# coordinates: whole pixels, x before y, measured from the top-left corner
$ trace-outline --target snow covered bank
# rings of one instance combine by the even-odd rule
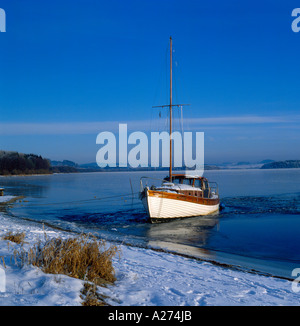
[[[40,269],[32,266],[26,266],[21,268],[15,263],[14,254],[14,250],[20,249],[20,245],[6,240],[2,240],[2,236],[6,234],[10,231],[13,233],[22,232],[26,233],[25,242],[25,246],[31,246],[37,239],[43,235],[43,231],[38,226],[18,224],[16,220],[12,220],[0,214],[0,278],[2,275],[2,283],[0,279],[0,306],[48,306],[59,305],[63,306],[68,305],[81,305],[80,292],[83,283],[79,280],[68,277],[64,275],[52,275],[43,273]],[[46,231],[49,236],[59,236],[56,232],[50,230]],[[3,282],[3,270],[5,274],[5,282]]]
[[[0,203],[5,203],[9,202],[14,199],[18,197],[12,196],[0,196]]]
[[[161,253],[130,247],[124,247],[122,260],[116,263],[116,268],[118,272],[116,287],[110,290],[122,305],[134,305],[207,306],[230,305],[299,305],[300,293],[294,293],[291,288],[292,282],[284,280],[227,269],[207,263],[170,254]]]
[[[300,293],[292,292],[292,282],[285,280],[241,272],[190,259],[175,255],[134,247],[120,246],[122,252],[120,257],[114,257],[114,264],[117,280],[115,285],[104,288],[98,288],[100,292],[108,296],[107,303],[116,306],[210,306],[233,305],[299,305]],[[5,289],[0,290],[0,305],[29,306],[34,305],[59,306],[72,305],[81,305],[80,291],[82,287],[82,281],[67,276],[46,274],[36,267],[28,266],[21,268],[14,263],[13,250],[19,248],[17,244],[1,239],[3,235],[10,231],[14,233],[23,231],[26,235],[24,247],[33,245],[39,237],[45,236],[41,225],[15,219],[0,213],[0,270],[5,271]],[[44,228],[48,237],[66,237],[75,235],[48,228]],[[3,256],[5,263],[5,268],[2,260]]]

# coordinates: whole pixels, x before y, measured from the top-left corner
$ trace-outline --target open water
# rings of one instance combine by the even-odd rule
[[[160,178],[166,177],[166,172],[115,172],[64,174],[33,176],[0,177],[0,186],[5,188],[5,195],[25,196],[24,201],[15,203],[5,212],[13,218],[18,218],[28,224],[28,220],[49,225],[73,232],[90,232],[104,239],[147,248],[162,249],[193,257],[235,266],[239,268],[290,278],[293,268],[300,268],[300,169],[288,169],[268,170],[251,169],[247,170],[224,170],[206,171],[205,176],[211,181],[218,182],[222,208],[221,212],[213,216],[187,218],[159,224],[150,224],[138,196],[140,176],[148,176]]]

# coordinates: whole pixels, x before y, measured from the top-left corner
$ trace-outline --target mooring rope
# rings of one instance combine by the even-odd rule
[[[104,197],[100,197],[98,199],[97,197],[89,199],[72,201],[62,202],[49,203],[39,204],[34,204],[26,205],[26,208],[34,207],[49,206],[61,205],[78,204],[82,204],[94,201],[108,201],[106,200],[115,201],[110,199],[120,200],[119,199],[119,198],[126,197],[132,197],[128,199],[134,199],[134,196],[135,195],[139,194],[137,191],[136,193],[132,193],[116,195]],[[18,203],[22,203],[22,206],[25,205],[23,204],[28,202],[26,201],[22,200]],[[135,199],[139,199],[137,198],[135,198]]]

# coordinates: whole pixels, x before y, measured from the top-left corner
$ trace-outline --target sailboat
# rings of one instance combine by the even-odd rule
[[[148,185],[148,180],[154,178],[142,177],[140,181],[141,186],[140,191],[140,198],[147,212],[151,222],[158,222],[178,218],[183,218],[213,214],[219,211],[220,200],[219,199],[218,186],[216,183],[208,182],[207,178],[201,176],[197,176],[184,174],[173,174],[172,169],[172,108],[182,106],[182,104],[172,104],[172,39],[170,36],[170,103],[160,107],[169,107],[170,113],[170,151],[169,176],[162,180],[155,180],[160,181],[160,185]]]

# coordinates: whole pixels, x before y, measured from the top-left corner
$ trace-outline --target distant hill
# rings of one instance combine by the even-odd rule
[[[288,160],[284,161],[277,161],[269,163],[264,164],[261,168],[262,169],[270,169],[287,168],[300,168],[300,160]]]
[[[246,165],[250,165],[252,163],[248,162],[240,162],[236,163],[237,166],[241,166],[244,165],[242,166]]]
[[[80,164],[80,168],[89,169],[100,169],[100,168],[96,162],[92,163],[90,163]]]
[[[74,167],[78,167],[78,164],[72,161],[67,160],[59,161],[51,160],[50,163],[52,167],[59,166],[65,166]]]
[[[111,168],[110,167],[100,168],[97,163],[93,162],[95,163],[88,163],[79,165],[78,167],[80,171],[155,171],[167,171],[170,169],[167,167],[161,167],[155,168],[148,166],[150,167],[141,167],[133,168],[129,166],[123,168],[119,167],[115,167]],[[204,168],[206,170],[217,170],[221,169],[218,166],[214,165],[206,165],[205,163]],[[189,170],[193,170],[186,167],[178,168],[174,168],[173,166],[173,171]]]
[[[229,170],[235,169],[233,170],[240,169],[259,169],[264,164],[260,163],[252,163],[248,162],[244,161],[246,162],[236,162],[238,163],[232,162],[225,162],[221,164],[219,164],[219,168],[222,169],[231,169]]]
[[[258,163],[265,164],[274,162],[276,161],[269,159],[265,159],[267,160],[263,160]]]

